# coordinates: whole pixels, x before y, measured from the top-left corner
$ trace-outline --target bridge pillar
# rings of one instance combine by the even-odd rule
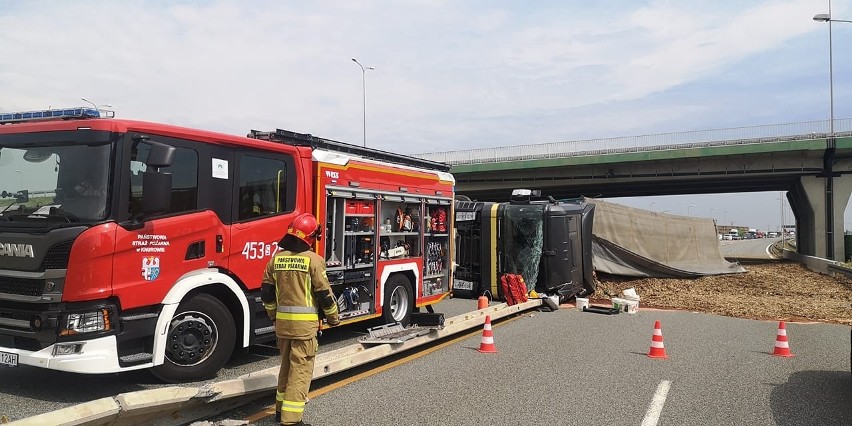
[[[830,178],[813,176],[802,176],[798,183],[787,196],[796,219],[797,231],[797,248],[799,253],[807,255],[841,261],[845,261],[844,230],[844,216],[846,207],[852,192],[852,175],[842,175]],[[828,255],[831,247],[832,255]]]

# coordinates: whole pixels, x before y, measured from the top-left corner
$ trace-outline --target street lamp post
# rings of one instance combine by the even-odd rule
[[[827,139],[827,149],[833,149],[836,145],[836,141],[834,127],[834,109],[833,86],[833,57],[832,34],[832,22],[839,22],[852,23],[850,20],[845,20],[833,19],[831,13],[831,1],[828,0],[828,13],[814,15],[813,20],[819,22],[828,22],[829,26],[829,65],[830,99],[830,112],[829,135]],[[834,247],[834,218],[833,211],[834,205],[832,197],[828,195],[826,197],[826,258],[830,259],[834,259],[835,252]],[[833,177],[829,174],[826,179],[826,194],[833,194]]]
[[[108,104],[104,104],[99,106],[87,98],[81,97],[81,101],[82,100],[92,105],[98,112],[100,114],[102,110],[102,108],[113,108],[113,106]]]
[[[653,211],[653,207],[656,202],[657,201],[652,201],[650,204],[649,209],[652,213]]]
[[[711,208],[710,211],[710,218],[714,220],[715,220],[713,214],[714,216],[714,211],[716,210],[715,208]]]
[[[365,78],[366,70],[372,70],[376,69],[373,66],[365,67],[355,58],[350,59],[357,64],[361,68],[362,72],[362,88],[363,110],[363,146],[366,146],[366,93]]]
[[[696,205],[695,204],[691,204],[688,206],[687,215],[687,216],[691,216],[691,208],[696,207]]]
[[[848,20],[833,19],[831,16],[831,2],[829,0],[828,5],[828,14],[818,14],[813,17],[813,20],[819,22],[828,22],[829,26],[829,65],[830,87],[830,119],[829,132],[831,137],[834,138],[834,110],[833,87],[833,57],[832,34],[832,29],[831,22],[839,22],[852,23],[852,21]]]

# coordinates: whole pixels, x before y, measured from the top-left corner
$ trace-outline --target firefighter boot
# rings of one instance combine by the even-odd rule
[[[275,411],[275,416],[274,420],[276,424],[281,424],[281,411]]]

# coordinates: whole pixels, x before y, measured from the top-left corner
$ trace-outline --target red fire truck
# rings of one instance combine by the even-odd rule
[[[274,338],[274,332],[258,294],[263,270],[292,219],[301,212],[312,212],[327,226],[315,249],[327,257],[328,273],[345,323],[380,317],[386,322],[407,323],[412,312],[436,303],[449,294],[454,180],[447,165],[282,130],[252,133],[240,137],[161,124],[115,119],[94,108],[0,113],[0,366],[28,365],[78,373],[109,373],[148,368],[169,383],[213,377],[236,349]]]

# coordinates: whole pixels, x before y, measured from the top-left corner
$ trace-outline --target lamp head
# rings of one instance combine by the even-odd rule
[[[819,22],[827,22],[831,21],[831,17],[830,14],[816,14],[818,15],[814,15],[813,20]]]

